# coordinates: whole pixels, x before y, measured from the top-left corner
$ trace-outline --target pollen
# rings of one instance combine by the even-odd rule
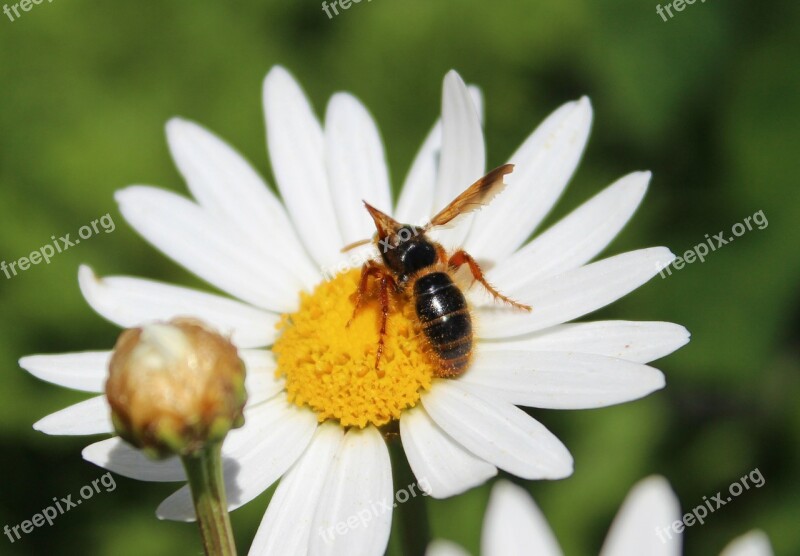
[[[344,427],[382,426],[398,419],[403,411],[416,405],[422,393],[430,389],[436,366],[428,351],[425,337],[420,331],[412,301],[392,292],[384,348],[379,368],[375,368],[380,326],[381,310],[377,285],[372,279],[370,289],[365,293],[357,316],[347,325],[353,314],[360,272],[354,269],[322,283],[311,293],[301,293],[300,309],[294,313],[284,315],[279,325],[280,335],[273,348],[277,363],[276,376],[285,378],[289,402],[315,410],[319,421],[336,420]]]

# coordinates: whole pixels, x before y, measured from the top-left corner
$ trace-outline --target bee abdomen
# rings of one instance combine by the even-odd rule
[[[416,310],[422,329],[439,359],[443,376],[459,376],[467,367],[472,349],[472,324],[465,297],[446,272],[432,272],[417,279],[414,285]]]

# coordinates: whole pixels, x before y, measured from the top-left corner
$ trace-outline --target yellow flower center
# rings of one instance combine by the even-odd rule
[[[436,365],[428,354],[426,340],[419,330],[413,303],[400,296],[392,295],[384,349],[378,371],[375,367],[380,325],[380,304],[375,286],[366,291],[357,315],[348,328],[347,324],[352,315],[360,271],[353,270],[319,284],[312,294],[302,293],[300,309],[296,313],[284,315],[280,327],[282,332],[273,349],[277,362],[277,377],[285,377],[288,399],[299,406],[309,407],[317,413],[320,422],[330,419],[338,420],[342,426],[365,427],[370,424],[380,426],[398,419],[403,410],[416,406],[422,392],[430,388]]]

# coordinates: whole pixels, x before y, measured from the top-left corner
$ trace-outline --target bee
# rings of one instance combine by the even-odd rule
[[[413,301],[418,322],[438,362],[437,377],[451,378],[461,375],[469,365],[473,346],[473,331],[472,320],[466,298],[453,279],[454,273],[463,265],[467,265],[474,280],[480,283],[494,298],[521,310],[531,311],[531,307],[515,301],[503,295],[488,283],[480,266],[470,254],[460,249],[449,255],[443,246],[430,239],[426,234],[431,228],[446,225],[459,216],[473,211],[488,203],[505,188],[504,176],[513,171],[513,164],[506,164],[493,170],[466,189],[422,227],[400,223],[364,201],[365,206],[376,226],[376,232],[372,238],[348,245],[341,250],[346,251],[360,245],[374,243],[379,250],[382,263],[370,259],[363,265],[355,297],[354,311],[348,327],[360,309],[371,277],[379,284],[380,316],[380,331],[377,349],[375,368],[382,375],[379,367],[384,348],[388,316],[390,312],[390,295],[402,295]]]

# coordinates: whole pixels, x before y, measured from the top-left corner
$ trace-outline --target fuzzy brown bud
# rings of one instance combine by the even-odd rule
[[[113,425],[120,436],[152,457],[193,454],[209,442],[221,441],[230,430],[243,424],[243,409],[246,399],[244,383],[245,369],[235,347],[225,338],[196,320],[182,318],[124,331],[118,339],[109,367],[109,377],[106,383],[106,395],[111,408]]]

